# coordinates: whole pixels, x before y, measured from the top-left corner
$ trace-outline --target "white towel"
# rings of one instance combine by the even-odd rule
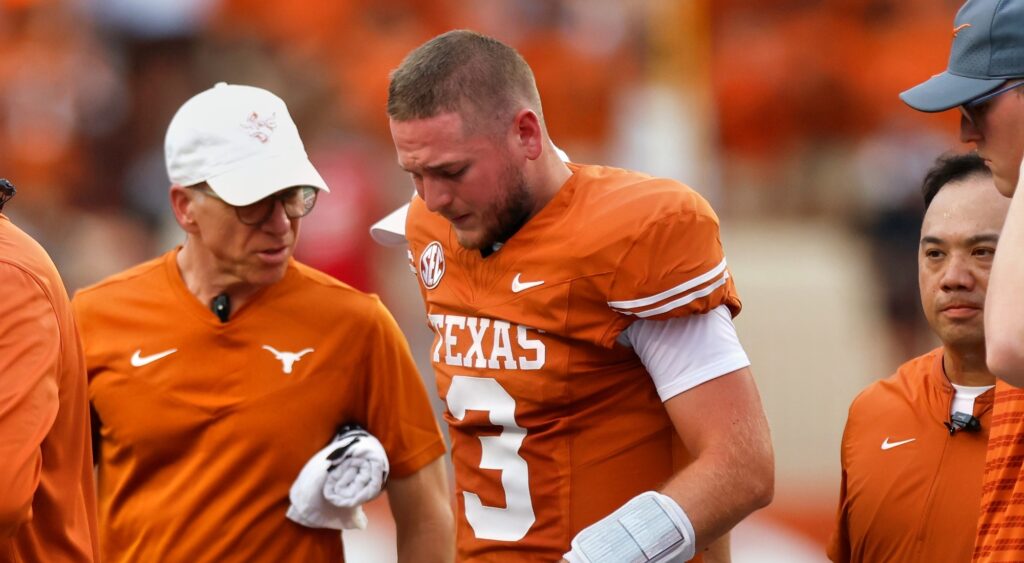
[[[318,452],[308,461],[291,487],[289,494],[291,504],[286,515],[290,520],[308,527],[338,529],[365,529],[367,521],[360,505],[379,495],[386,482],[389,466],[385,451],[377,439],[357,426],[345,426],[329,445]]]
[[[372,435],[358,427],[351,428],[340,435],[333,453],[328,456],[331,463],[323,488],[323,495],[331,504],[340,507],[356,507],[378,496],[386,483],[389,467],[387,455],[381,443]]]

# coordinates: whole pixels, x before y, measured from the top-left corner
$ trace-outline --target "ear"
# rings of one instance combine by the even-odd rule
[[[532,110],[524,108],[515,115],[513,122],[513,133],[516,143],[524,152],[526,157],[530,160],[536,160],[542,153],[544,141],[543,129],[538,115]]]
[[[198,233],[198,227],[195,216],[196,211],[194,199],[195,195],[192,191],[180,185],[175,184],[170,186],[169,195],[171,205],[175,218],[179,225],[186,233],[193,234]]]

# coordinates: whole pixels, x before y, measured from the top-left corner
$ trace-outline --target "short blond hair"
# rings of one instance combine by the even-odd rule
[[[429,118],[443,113],[459,112],[467,122],[479,123],[491,120],[502,123],[524,107],[533,110],[543,120],[540,98],[531,68],[516,50],[493,38],[468,30],[454,30],[435,37],[411,52],[391,74],[388,95],[387,111],[390,118],[399,121]]]

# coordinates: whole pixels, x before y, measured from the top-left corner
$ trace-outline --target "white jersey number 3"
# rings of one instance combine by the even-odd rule
[[[461,376],[455,375],[452,380],[447,396],[448,409],[458,421],[464,418],[467,410],[487,411],[491,424],[503,427],[499,436],[480,436],[482,453],[480,468],[502,471],[501,481],[506,497],[506,509],[484,505],[477,494],[467,491],[463,492],[466,517],[477,538],[504,541],[517,541],[523,538],[535,521],[530,494],[527,463],[518,453],[527,432],[515,422],[515,400],[495,379]]]

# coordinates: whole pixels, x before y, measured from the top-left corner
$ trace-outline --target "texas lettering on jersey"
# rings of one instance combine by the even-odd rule
[[[545,346],[543,341],[536,337],[536,330],[522,325],[514,325],[506,321],[456,315],[430,314],[428,318],[437,335],[432,358],[433,362],[452,366],[512,370],[538,370],[544,368]]]
[[[478,252],[460,247],[446,219],[429,212],[420,198],[412,198],[407,224],[411,266],[418,279],[434,341],[429,352],[441,398],[446,402],[458,501],[457,548],[460,561],[557,561],[567,549],[574,535],[642,491],[655,489],[686,463],[687,456],[649,377],[633,350],[615,343],[617,336],[637,318],[663,319],[707,312],[724,304],[736,315],[741,307],[719,240],[717,216],[697,193],[678,183],[611,168],[570,164],[573,174],[557,195],[498,251],[485,258]]]

